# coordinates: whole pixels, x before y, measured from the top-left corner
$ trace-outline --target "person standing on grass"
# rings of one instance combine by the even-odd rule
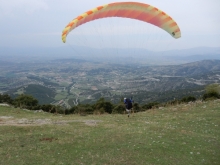
[[[128,99],[130,98],[124,98],[124,102],[126,110],[127,114],[128,112],[128,118],[130,115],[130,113],[132,109],[132,102],[133,102],[132,98]]]

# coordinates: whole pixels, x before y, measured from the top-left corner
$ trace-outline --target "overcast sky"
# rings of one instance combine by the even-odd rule
[[[105,0],[59,0],[0,0],[0,34],[1,38],[0,43],[0,47],[19,47],[23,48],[28,47],[55,47],[66,46],[62,42],[61,37],[61,33],[63,29],[72,19],[85,12],[95,7],[114,2],[119,2],[124,0],[117,1]],[[180,49],[205,46],[208,47],[220,47],[220,0],[140,0],[136,2],[146,3],[154,6],[164,11],[174,19],[178,24],[181,30],[182,36],[177,42],[174,38],[175,48]],[[128,36],[137,32],[135,27],[127,29]],[[119,34],[120,28],[124,29],[123,24],[116,25],[112,25],[115,29],[117,28]],[[100,21],[100,28],[105,27],[104,22]],[[91,45],[90,41],[84,46],[89,46],[94,46],[95,42]],[[94,25],[89,23],[85,27],[93,26]],[[132,26],[132,24],[126,23],[126,26]],[[120,39],[125,39],[126,31],[124,31],[125,36]],[[146,30],[146,34],[141,37],[149,35]],[[79,31],[83,26],[78,27]],[[142,24],[138,24],[138,26],[142,26]],[[84,36],[86,36],[85,32],[84,28]],[[104,35],[103,31],[100,35]],[[164,35],[167,32],[163,31]],[[71,37],[71,35],[67,37]]]

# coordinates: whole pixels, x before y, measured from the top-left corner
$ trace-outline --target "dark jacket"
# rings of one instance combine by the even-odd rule
[[[132,101],[133,103],[132,99],[128,99],[128,98],[124,100],[124,105],[125,103],[126,109],[130,110],[131,108],[132,110]]]

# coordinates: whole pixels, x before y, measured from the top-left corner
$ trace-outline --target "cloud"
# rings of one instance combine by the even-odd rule
[[[37,11],[42,10],[47,10],[49,8],[47,4],[44,0],[0,0],[0,15],[4,16],[10,16],[8,17],[16,16],[22,13],[23,14],[32,14]]]
[[[148,45],[150,41],[159,40],[166,43],[164,44],[160,44],[160,47],[169,43],[166,39],[172,40],[172,46],[178,42],[180,48],[184,48],[196,46],[219,46],[220,40],[220,9],[219,11],[220,0],[210,0],[206,1],[196,0],[189,0],[179,1],[176,4],[176,0],[137,0],[140,2],[152,5],[164,11],[172,17],[179,25],[183,36],[179,40],[174,40],[168,33],[152,25],[139,21],[129,19],[115,18],[101,19],[87,23],[73,30],[69,35],[67,39],[67,43],[76,42],[76,38],[81,41],[85,41],[88,46],[93,45],[98,46],[102,44],[102,39],[111,46],[114,38],[116,43],[125,42],[132,42],[136,44],[136,41],[143,39]],[[27,47],[27,45],[55,46],[59,46],[63,44],[61,40],[61,33],[64,27],[73,19],[79,15],[97,6],[105,4],[112,3],[112,0],[80,0],[82,1],[71,0],[0,0],[0,17],[1,27],[0,36],[5,39],[0,41],[0,45],[9,46],[13,45]],[[131,1],[129,0],[116,0],[113,2],[126,1]],[[157,44],[154,46],[157,50]]]

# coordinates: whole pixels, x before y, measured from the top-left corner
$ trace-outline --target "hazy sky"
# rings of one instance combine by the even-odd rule
[[[124,0],[117,1],[105,0],[79,0],[81,1],[72,0],[0,0],[0,34],[1,38],[0,43],[0,47],[19,47],[23,48],[30,47],[54,47],[67,46],[61,42],[61,33],[63,29],[72,19],[85,12],[95,7],[114,2],[119,2]],[[220,47],[220,0],[140,0],[136,2],[146,3],[154,6],[164,11],[174,19],[178,24],[181,30],[182,36],[178,41],[167,35],[163,30],[163,34],[173,39],[172,43],[175,49],[198,47],[202,46],[213,47]],[[96,22],[94,26],[101,28],[99,29],[88,30],[93,23],[83,26],[78,27],[74,34],[67,37],[67,42],[71,40],[72,44],[74,44],[74,35],[78,35],[79,38],[81,34],[91,40],[83,46],[93,46],[97,47],[100,45],[95,43],[99,35],[104,35],[108,32],[113,35],[118,35],[120,31],[124,32],[122,37],[120,37],[121,41],[129,39],[129,37],[133,38],[139,30],[136,28],[144,27],[143,22],[133,27],[131,21],[117,24],[117,21],[112,21],[112,27],[106,28],[106,23],[102,21],[93,21]],[[141,36],[148,38],[147,42],[150,43],[149,35],[153,38],[157,30],[142,30]],[[166,41],[166,37],[160,41],[161,45]],[[107,38],[104,38],[106,43],[110,48]],[[145,44],[142,46],[148,48]],[[165,47],[161,46],[161,48],[166,49]],[[90,38],[91,34],[94,36]],[[76,43],[80,45],[80,42]],[[114,32],[115,29],[117,33]]]

